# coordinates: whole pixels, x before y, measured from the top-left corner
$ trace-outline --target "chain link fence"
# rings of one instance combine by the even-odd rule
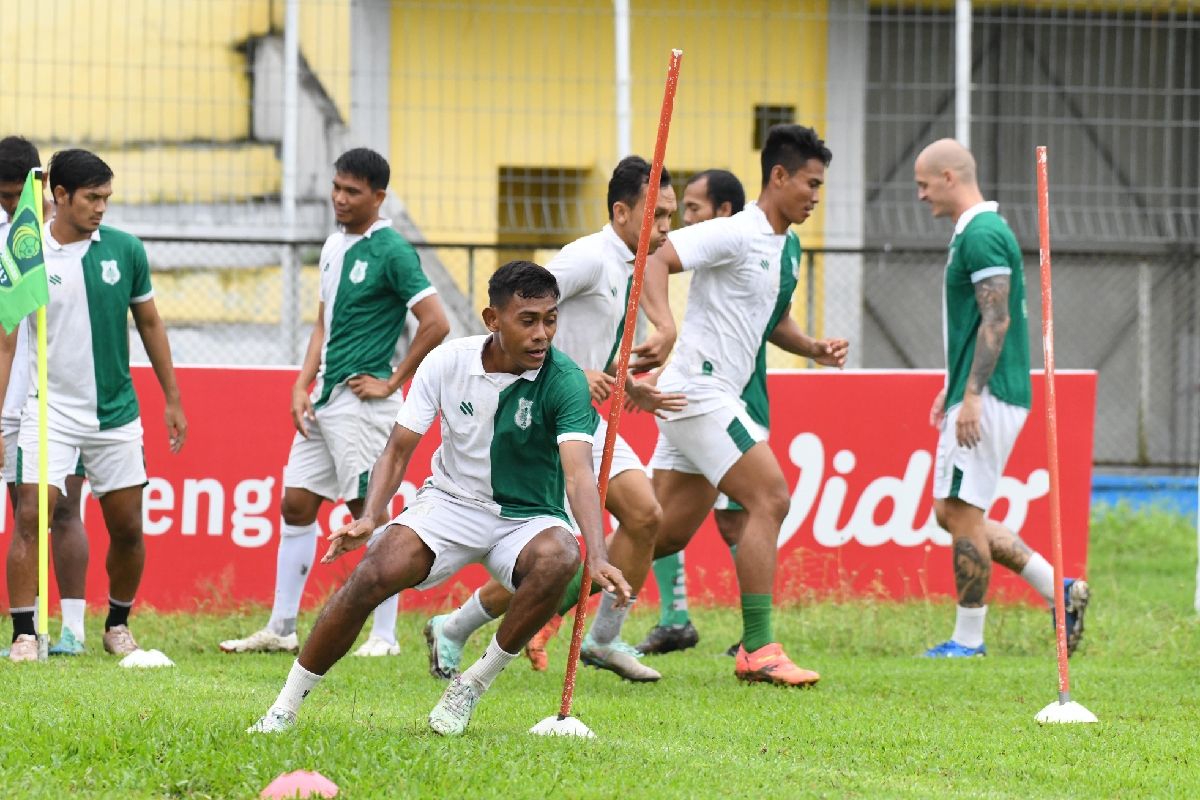
[[[194,0],[63,0],[15,4],[0,15],[4,40],[53,42],[55,47],[0,49],[8,89],[0,99],[0,119],[49,154],[66,145],[96,149],[117,172],[109,221],[145,237],[177,359],[208,364],[298,363],[316,307],[316,256],[333,223],[327,196],[332,162],[347,147],[365,145],[387,154],[393,169],[387,214],[419,250],[460,334],[476,330],[489,274],[508,258],[548,259],[561,244],[603,225],[605,183],[620,156],[652,147],[669,48],[685,50],[666,166],[681,177],[714,166],[731,169],[755,196],[760,142],[771,123],[792,121],[816,126],[835,153],[818,213],[799,230],[808,256],[792,312],[807,330],[854,339],[854,367],[941,366],[938,288],[949,227],[916,201],[911,164],[922,146],[965,125],[986,197],[998,200],[1026,250],[1036,248],[1033,148],[1049,145],[1060,366],[1101,370],[1095,456],[1100,463],[1170,465],[1199,461],[1200,285],[1200,0],[974,0],[968,29],[949,0],[579,0]],[[1027,260],[1031,325],[1037,320],[1036,257]],[[46,81],[47,70],[89,76],[87,92],[68,81]],[[687,278],[672,280],[673,301],[682,309]],[[775,353],[772,367],[803,367],[803,361]]]

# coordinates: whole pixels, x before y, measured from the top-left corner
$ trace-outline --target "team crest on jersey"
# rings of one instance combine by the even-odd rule
[[[101,266],[102,270],[101,275],[102,280],[107,284],[114,285],[120,280],[120,271],[116,260],[101,260]]]
[[[533,401],[519,397],[518,402],[518,407],[515,416],[515,424],[523,430],[527,429],[532,423],[532,417]]]
[[[349,280],[353,283],[357,284],[362,282],[365,278],[368,265],[366,261],[360,260],[356,260],[349,274]]]

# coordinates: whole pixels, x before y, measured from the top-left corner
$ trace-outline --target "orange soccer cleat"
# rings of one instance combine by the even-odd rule
[[[735,675],[738,679],[750,682],[765,682],[787,686],[809,686],[818,682],[820,678],[819,673],[796,666],[784,652],[778,643],[770,643],[750,653],[745,650],[744,646],[739,646],[735,662]]]
[[[534,636],[525,647],[525,652],[530,661],[532,669],[536,671],[546,671],[548,667],[548,657],[545,649],[548,642],[555,636],[563,621],[563,617],[556,614]]]

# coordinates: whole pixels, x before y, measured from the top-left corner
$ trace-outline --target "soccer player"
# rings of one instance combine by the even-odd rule
[[[112,190],[113,171],[97,155],[82,149],[66,149],[54,154],[49,165],[49,184],[54,197],[55,216],[44,231],[44,256],[50,291],[47,318],[49,413],[49,506],[53,514],[68,477],[81,459],[94,495],[98,498],[111,542],[106,560],[110,599],[103,637],[104,650],[122,656],[139,649],[127,621],[145,565],[141,492],[146,483],[142,425],[129,369],[127,318],[131,314],[165,397],[165,422],[172,453],[183,447],[187,431],[165,328],[154,303],[148,263],[141,241],[129,234],[101,224]],[[17,458],[18,503],[7,562],[9,601],[14,627],[11,661],[37,660],[33,604],[37,587],[38,489],[38,398],[30,394],[23,411]],[[0,349],[0,390],[6,390],[13,367],[15,335],[3,337]],[[36,369],[37,317],[30,316],[28,372]]]
[[[489,305],[482,314],[490,335],[464,337],[439,346],[420,364],[386,447],[373,469],[362,517],[333,533],[325,563],[377,536],[360,563],[322,611],[277,700],[249,732],[277,732],[294,726],[300,702],[350,647],[372,607],[403,588],[433,588],[468,563],[482,563],[513,595],[509,609],[481,659],[452,681],[428,718],[432,730],[443,735],[462,735],[480,698],[535,632],[551,618],[580,560],[563,501],[565,492],[586,542],[589,565],[604,589],[615,593],[621,605],[628,600],[629,588],[619,569],[608,564],[591,453],[597,416],[589,401],[588,379],[571,360],[551,346],[557,322],[558,287],[552,274],[532,262],[516,261],[503,265],[489,280]],[[421,437],[440,413],[442,443],[432,459],[433,472],[410,507],[388,523],[388,508]]]
[[[57,504],[50,526],[52,554],[56,581],[59,587],[62,628],[59,640],[49,648],[49,655],[79,655],[85,650],[85,590],[88,559],[88,541],[81,517],[83,473],[78,464],[77,469],[65,478],[66,494],[65,501]],[[7,484],[10,504],[15,510],[18,498],[16,471],[21,414],[30,388],[30,373],[28,369],[28,320],[23,320],[19,325],[15,341],[14,364],[0,417],[0,431],[4,444],[3,479]],[[6,218],[0,225],[0,242],[5,241],[29,171],[41,167],[40,155],[35,145],[20,136],[9,136],[0,141],[0,206]],[[53,205],[43,196],[44,220],[53,218]],[[42,175],[42,189],[46,187],[47,177]]]
[[[319,529],[316,519],[322,502],[343,498],[354,517],[361,517],[370,469],[386,445],[393,421],[403,402],[402,386],[412,376],[420,362],[450,331],[440,300],[422,270],[416,250],[379,214],[390,178],[389,162],[372,150],[357,147],[342,154],[335,163],[331,202],[340,229],[327,239],[320,257],[321,280],[317,316],[300,373],[292,389],[291,415],[296,432],[284,475],[281,533],[276,566],[274,605],[267,626],[245,638],[220,642],[220,649],[229,653],[298,651],[296,624],[302,594],[315,557]],[[399,655],[394,631],[399,597],[389,597],[376,609],[371,635],[355,654],[361,656]],[[397,362],[397,348],[409,310],[418,321],[418,329],[404,357]]]
[[[806,221],[817,201],[831,153],[812,129],[796,125],[777,125],[770,130],[761,155],[763,186],[757,202],[728,218],[712,219],[673,232],[651,260],[648,280],[665,280],[666,273],[694,270],[678,348],[657,382],[660,390],[686,394],[687,407],[658,420],[660,435],[651,463],[655,493],[664,511],[655,556],[677,553],[689,542],[721,491],[740,504],[748,515],[734,560],[742,597],[743,637],[734,663],[737,678],[793,686],[815,684],[818,673],[795,666],[774,639],[771,619],[778,533],[791,502],[783,474],[761,431],[748,414],[740,396],[755,370],[757,355],[765,338],[826,365],[842,365],[847,348],[844,340],[812,341],[802,334],[785,310],[774,329],[770,324],[790,302],[791,270],[783,267],[781,258],[789,226]]]
[[[930,658],[954,658],[984,655],[985,601],[993,560],[1017,573],[1053,606],[1053,567],[1011,531],[987,518],[1003,469],[1031,406],[1030,361],[1022,255],[1015,237],[994,202],[985,202],[977,183],[975,159],[967,149],[952,139],[941,139],[927,146],[915,160],[914,175],[919,200],[928,204],[934,217],[949,217],[954,224],[943,288],[946,381],[931,407],[930,424],[939,429],[933,493],[937,522],[951,534],[958,605],[953,636],[925,653]],[[1082,636],[1090,589],[1084,580],[1068,578],[1064,581],[1068,651],[1073,653]]]
[[[641,157],[631,155],[618,162],[607,187],[609,222],[603,229],[566,245],[547,266],[561,289],[556,346],[583,369],[595,404],[607,400],[614,384],[613,370],[622,334],[634,259],[644,212],[651,165]],[[619,434],[615,441],[606,505],[619,523],[608,544],[612,562],[622,570],[634,593],[627,605],[619,607],[615,595],[603,594],[598,612],[579,653],[582,661],[636,682],[656,682],[662,675],[640,662],[640,653],[619,637],[623,622],[649,571],[661,511],[642,462]],[[432,617],[425,629],[432,675],[448,679],[456,675],[465,642],[473,632],[504,613],[510,595],[499,582],[491,580],[452,614]],[[665,239],[676,204],[668,170],[663,169],[648,249],[653,253]],[[650,384],[628,379],[626,385],[631,399],[646,410],[683,408],[682,395],[663,395]],[[558,626],[554,623],[531,641],[527,650],[535,669],[546,669],[545,640]],[[608,422],[600,418],[593,434],[593,469],[599,472]],[[562,615],[579,600],[582,575],[576,575],[557,611]],[[651,323],[673,325],[668,304],[650,301]]]

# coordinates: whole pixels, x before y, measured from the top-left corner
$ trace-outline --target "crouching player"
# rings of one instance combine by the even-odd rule
[[[563,501],[567,497],[586,542],[589,564],[598,583],[626,603],[631,590],[619,570],[608,564],[591,456],[592,436],[598,425],[584,372],[551,345],[557,321],[558,286],[552,273],[533,263],[517,261],[502,266],[489,281],[489,306],[482,314],[490,335],[462,338],[435,348],[419,367],[387,445],[373,468],[362,518],[332,533],[326,564],[378,534],[359,566],[323,609],[276,701],[250,732],[274,732],[293,727],[301,701],[349,649],[375,605],[401,589],[434,587],[469,563],[482,563],[513,595],[509,610],[481,658],[452,681],[428,718],[432,730],[443,735],[463,734],[476,704],[502,670],[553,615],[580,560]],[[398,489],[418,441],[440,412],[442,443],[432,459],[432,472],[413,504],[388,523],[388,503]]]

